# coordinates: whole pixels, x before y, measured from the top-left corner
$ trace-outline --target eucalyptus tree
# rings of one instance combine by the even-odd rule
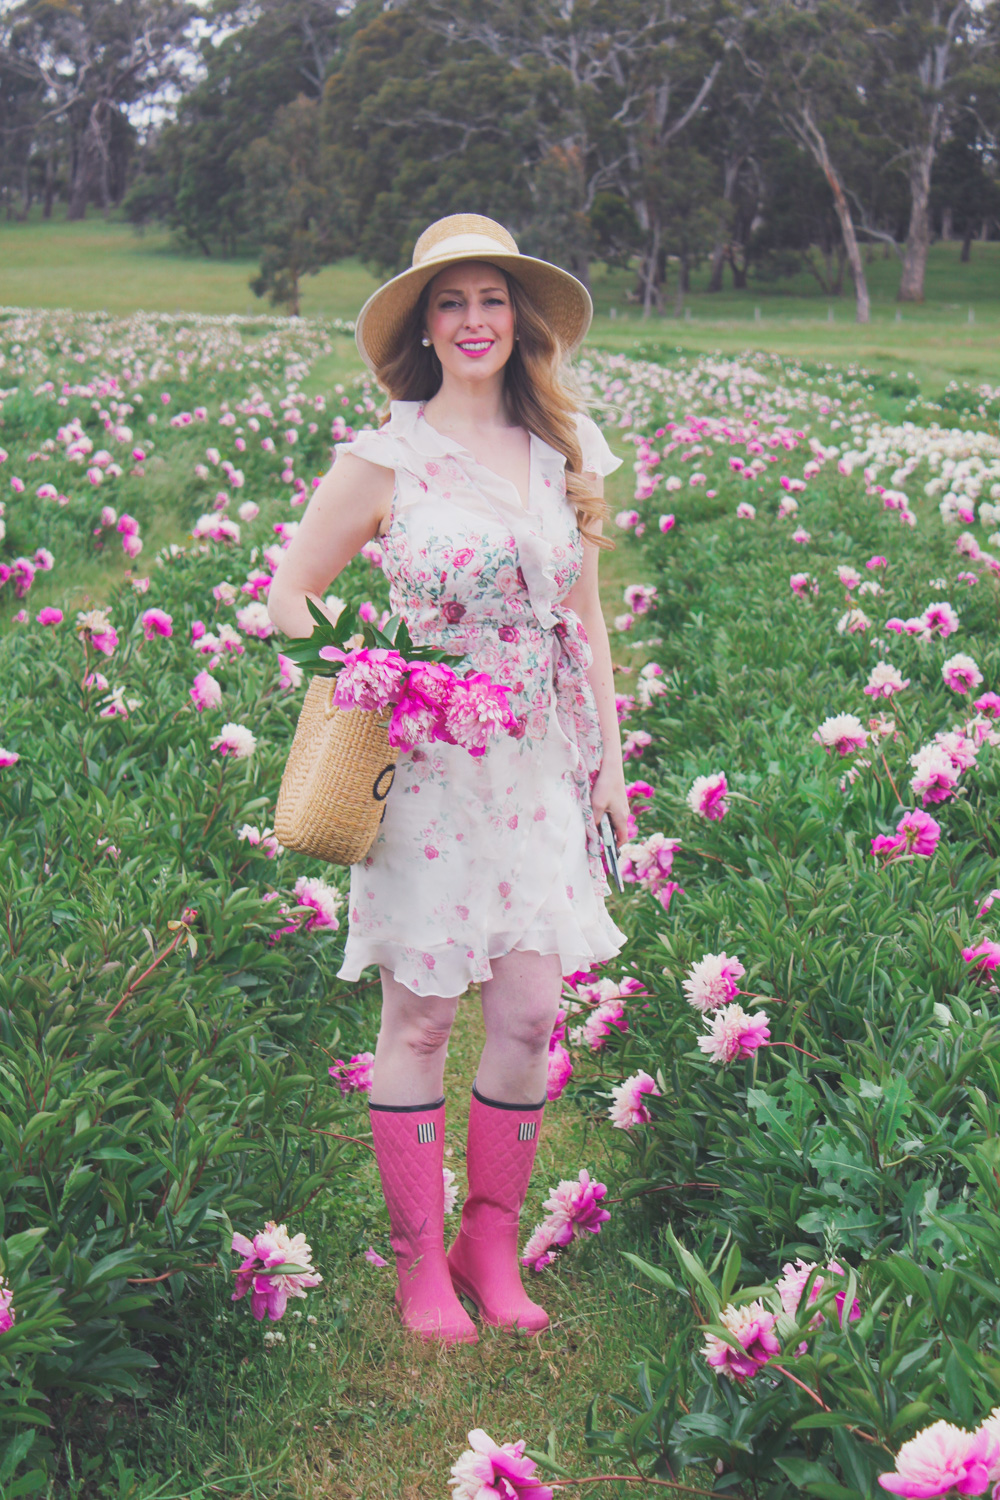
[[[869,21],[868,38],[876,65],[874,98],[883,132],[906,171],[910,197],[910,214],[898,296],[900,301],[922,301],[931,230],[930,205],[935,158],[963,114],[976,114],[977,97],[996,89],[1000,10],[999,0],[865,0]]]
[[[21,0],[5,9],[0,20],[0,71],[30,82],[38,94],[41,106],[32,124],[36,130],[56,118],[67,121],[72,157],[68,217],[83,218],[88,202],[95,199],[105,208],[125,190],[121,161],[133,133],[126,114],[129,106],[150,93],[183,83],[185,36],[196,10],[190,0]]]
[[[269,133],[252,142],[242,154],[242,167],[247,181],[247,210],[254,223],[261,254],[260,271],[249,284],[256,296],[268,295],[271,304],[285,306],[292,317],[300,315],[301,277],[318,272],[325,265],[345,254],[350,246],[350,215],[330,169],[329,150],[322,141],[319,103],[303,95],[278,110]]]
[[[749,71],[760,80],[779,120],[793,139],[814,159],[829,186],[855,291],[857,322],[868,323],[870,316],[870,299],[851,206],[845,165],[854,153],[858,133],[865,130],[869,99],[874,83],[872,50],[867,40],[867,19],[860,0],[770,0],[758,10],[745,44],[744,56]]]

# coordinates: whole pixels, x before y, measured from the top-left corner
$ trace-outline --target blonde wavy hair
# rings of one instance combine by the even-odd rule
[[[582,456],[574,417],[584,408],[566,366],[563,347],[528,294],[513,276],[496,267],[505,278],[513,310],[517,341],[504,369],[504,391],[513,421],[566,456],[566,490],[584,541],[601,548],[612,549],[615,543],[592,528],[609,513],[605,500],[591,490],[582,474]],[[400,335],[397,353],[378,370],[378,381],[390,400],[427,401],[439,390],[442,377],[441,364],[433,348],[421,344],[432,282],[427,282]],[[388,407],[380,415],[382,424],[389,420]]]

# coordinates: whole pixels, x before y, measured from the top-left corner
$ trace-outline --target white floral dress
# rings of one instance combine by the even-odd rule
[[[565,457],[532,433],[528,509],[514,486],[474,460],[464,445],[435,431],[418,402],[393,401],[389,423],[337,447],[395,471],[392,521],[381,542],[392,610],[402,615],[414,640],[462,655],[451,664],[461,675],[473,668],[514,689],[509,700],[523,732],[494,742],[478,759],[460,747],[435,742],[400,754],[378,837],[367,857],[352,867],[347,942],[340,978],[355,980],[368,965],[381,964],[414,993],[453,996],[492,976],[490,960],[516,949],[559,954],[564,974],[616,955],[625,939],[605,909],[606,883],[590,800],[591,782],[601,763],[602,742],[595,700],[586,672],[592,656],[582,623],[562,602],[580,574],[583,546],[573,510],[565,498]],[[620,465],[595,424],[582,414],[578,419],[584,469],[605,475]]]

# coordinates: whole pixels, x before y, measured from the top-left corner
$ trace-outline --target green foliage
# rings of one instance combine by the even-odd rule
[[[876,862],[869,840],[894,829],[903,807],[914,805],[908,756],[974,710],[942,682],[941,661],[958,650],[974,657],[989,689],[1000,681],[997,580],[984,564],[975,587],[958,579],[969,567],[922,489],[934,470],[922,462],[903,480],[919,521],[912,531],[829,456],[806,488],[795,520],[776,520],[773,476],[752,483],[731,473],[725,434],[684,431],[660,460],[664,474],[700,467],[706,483],[676,496],[678,523],[665,537],[649,524],[631,567],[660,591],[650,647],[668,691],[624,728],[645,727],[654,741],[633,770],[657,786],[652,826],[681,839],[672,874],[682,885],[666,916],[647,894],[631,897],[632,947],[653,994],[629,1035],[616,1041],[615,1071],[655,1075],[661,1089],[647,1126],[622,1135],[623,1194],[661,1227],[663,1259],[639,1268],[683,1309],[688,1332],[668,1354],[652,1350],[615,1431],[594,1432],[595,1450],[630,1457],[652,1475],[675,1476],[687,1465],[721,1465],[715,1487],[739,1494],[869,1497],[904,1439],[939,1417],[973,1427],[996,1402],[1000,1196],[995,1175],[1000,1048],[991,975],[972,971],[959,951],[995,934],[993,918],[976,912],[1000,874],[996,814],[1000,760],[987,743],[954,799],[928,808],[944,830],[935,856]],[[745,1385],[711,1375],[693,1335],[719,1329],[719,1308],[759,1297],[775,1312],[774,1279],[797,1256],[824,1267],[835,1257],[856,1282],[862,1317],[841,1329],[831,1316],[818,1330],[778,1321],[783,1354]],[[686,1002],[681,981],[701,955],[723,951],[742,960],[741,1005],[766,1010],[772,1044],[724,1068],[695,1048],[700,1018]],[[823,754],[812,733],[828,715],[856,713],[866,725],[879,707],[895,720],[856,780],[840,784],[849,762]],[[889,616],[909,617],[945,597],[960,611],[959,634],[925,644],[883,629]],[[722,822],[693,817],[685,798],[694,776],[724,769],[733,798]],[[860,692],[879,654],[873,635],[911,687],[886,705]],[[837,584],[836,566],[849,563],[884,590],[860,599]],[[676,432],[654,400],[642,422],[655,448]],[[874,622],[859,635],[836,633],[837,615],[859,604]],[[788,574],[803,567],[820,580],[817,597],[796,598]],[[858,445],[864,418],[837,410],[844,449]],[[799,457],[779,449],[775,475],[801,473]],[[759,507],[756,521],[737,520],[735,505],[746,498]],[[804,549],[788,545],[797,520],[813,538]],[[878,553],[889,566],[868,573],[864,561]]]

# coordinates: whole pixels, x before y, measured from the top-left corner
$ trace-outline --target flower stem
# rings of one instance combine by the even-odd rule
[[[788,1047],[816,1061],[821,1060],[817,1056],[799,1047],[795,1043],[787,1042],[771,1042],[764,1044],[773,1047],[781,1046]]]

